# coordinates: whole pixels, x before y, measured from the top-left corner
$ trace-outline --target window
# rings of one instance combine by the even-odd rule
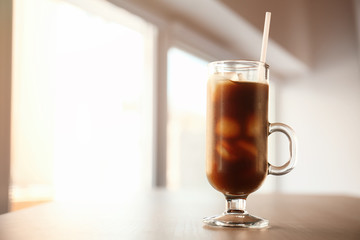
[[[88,1],[85,9],[62,1],[48,0],[34,0],[30,1],[14,1],[14,63],[12,129],[12,182],[11,191],[12,201],[25,201],[54,199],[80,199],[113,198],[125,193],[151,186],[152,162],[152,90],[153,86],[150,71],[151,66],[145,64],[152,53],[151,42],[154,37],[154,27],[138,17],[105,2],[95,1]]]
[[[168,99],[168,118],[167,157],[168,164],[167,173],[168,188],[191,187],[201,187],[206,186],[205,167],[205,129],[206,105],[207,61],[191,54],[178,48],[170,48],[168,52],[168,87],[167,91]]]

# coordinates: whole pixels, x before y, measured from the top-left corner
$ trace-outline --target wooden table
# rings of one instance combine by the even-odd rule
[[[0,215],[0,240],[52,240],[63,239],[70,240],[115,239],[119,240],[126,239],[154,239],[158,240],[167,239],[207,239],[217,239],[221,240],[232,239],[275,239],[279,240],[284,239],[298,240],[311,239],[337,240],[360,239],[360,198],[341,196],[288,195],[258,195],[250,196],[248,200],[248,212],[270,220],[270,227],[262,230],[236,229],[232,228],[210,227],[203,225],[202,218],[222,212],[224,207],[224,200],[218,192],[185,192],[155,191],[136,195],[110,203],[66,203],[54,202],[6,214]]]

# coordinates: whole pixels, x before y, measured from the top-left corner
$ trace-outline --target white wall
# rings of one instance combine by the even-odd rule
[[[360,81],[359,72],[358,49],[354,14],[351,1],[333,1],[329,2],[323,1],[312,1],[308,7],[312,61],[309,72],[298,78],[290,79],[282,84],[278,98],[279,120],[288,123],[296,130],[299,142],[298,157],[298,165],[293,172],[280,180],[281,191],[289,192],[322,193],[360,195],[360,157],[359,153],[360,135]],[[282,160],[286,157],[282,154]],[[282,149],[281,153],[287,152]]]

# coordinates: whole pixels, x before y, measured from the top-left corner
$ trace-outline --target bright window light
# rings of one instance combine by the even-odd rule
[[[31,189],[43,187],[53,199],[62,200],[118,198],[123,194],[151,187],[152,125],[152,83],[145,63],[152,50],[147,47],[153,36],[153,27],[141,19],[106,2],[100,1],[88,1],[87,6],[93,3],[102,7],[92,12],[62,1],[48,0],[31,0],[29,4],[17,3],[15,7],[15,15],[19,13],[16,23],[15,46],[16,51],[15,60],[20,65],[15,65],[13,144],[13,198],[28,199],[39,197]],[[30,169],[21,169],[24,161],[39,167]],[[36,146],[28,149],[29,143]],[[35,31],[25,31],[32,27]]]
[[[205,174],[205,134],[206,100],[207,62],[204,60],[178,48],[171,48],[168,52],[168,100],[167,153],[168,166],[167,173],[167,179],[169,188],[199,188],[207,185]]]

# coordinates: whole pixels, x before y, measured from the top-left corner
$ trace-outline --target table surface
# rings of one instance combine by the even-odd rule
[[[220,213],[224,210],[224,199],[219,193],[188,192],[160,191],[145,192],[140,195],[132,195],[115,202],[99,203],[69,203],[53,202],[6,214],[0,215],[0,240],[21,240],[26,239],[47,240],[68,239],[84,240],[99,239],[103,240],[112,239],[183,239],[219,239],[223,240],[230,239],[278,239],[315,239],[320,240],[343,239],[360,239],[360,198],[344,196],[298,195],[267,195],[255,194],[248,199],[247,208],[250,213],[267,219],[271,222],[269,228],[259,230],[216,227],[205,226],[202,222],[203,217]]]

